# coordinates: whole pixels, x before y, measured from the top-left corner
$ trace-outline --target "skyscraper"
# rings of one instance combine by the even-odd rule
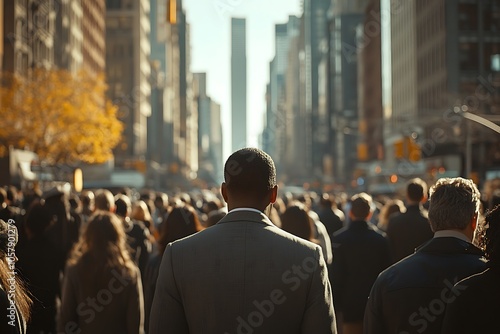
[[[354,2],[346,0],[335,0],[331,8],[330,37],[329,55],[330,95],[329,105],[331,118],[330,148],[333,158],[333,178],[336,183],[350,186],[353,179],[357,161],[357,144],[359,131],[358,107],[358,67],[357,28],[364,20],[364,10],[368,1],[362,1]]]
[[[83,13],[81,0],[62,0],[58,2],[59,8],[56,14],[56,23],[54,43],[54,61],[57,67],[64,69],[73,73],[78,72],[82,67],[83,61],[82,46],[83,42],[82,21]]]
[[[232,152],[238,149],[246,146],[247,138],[246,122],[247,104],[246,91],[247,93],[246,56],[246,19],[232,18],[231,25],[231,98],[232,120]]]
[[[150,43],[149,39],[150,27],[149,14],[150,2],[146,0],[139,1],[108,1],[106,11],[106,76],[109,87],[108,96],[118,107],[121,120],[124,124],[123,140],[115,149],[115,161],[117,165],[125,165],[130,161],[143,158],[146,154],[147,142],[147,118],[151,112],[150,95],[151,91],[150,78],[151,70],[149,61],[150,55]]]
[[[54,64],[54,48],[56,5],[55,1],[49,1],[39,2],[32,0],[3,1],[3,38],[0,42],[3,46],[2,70],[12,72],[19,74],[25,74],[29,68],[43,68],[50,69]]]
[[[500,11],[498,1],[471,2],[466,0],[452,1],[414,1],[401,2],[391,1],[391,26],[392,115],[389,124],[393,137],[400,142],[411,136],[421,146],[421,155],[412,156],[413,150],[407,149],[402,159],[394,152],[392,156],[399,160],[409,159],[424,163],[424,173],[437,167],[446,171],[448,175],[463,175],[467,177],[477,177],[477,182],[483,181],[488,171],[495,169],[500,161],[498,155],[498,134],[481,125],[459,118],[459,112],[465,111],[487,119],[497,120],[499,112],[499,102],[493,98],[499,94],[499,71],[495,64],[495,59],[500,58],[500,38],[498,34]],[[386,139],[386,147],[392,143]],[[439,130],[439,140],[436,134]]]
[[[83,69],[88,73],[94,75],[100,74],[105,72],[106,48],[105,37],[106,21],[106,5],[104,0],[88,0],[81,3],[83,12],[81,29],[83,34],[82,50],[83,62]]]

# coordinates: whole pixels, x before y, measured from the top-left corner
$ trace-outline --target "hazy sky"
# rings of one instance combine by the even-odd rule
[[[269,80],[269,63],[274,56],[275,51],[274,42],[274,24],[279,23],[285,23],[290,15],[300,15],[301,0],[183,0],[184,6],[191,29],[191,68],[193,72],[207,72],[208,88],[208,94],[222,106],[222,123],[224,135],[224,154],[226,158],[230,153],[231,118],[230,111],[230,27],[231,17],[239,17],[246,18],[247,40],[247,133],[250,146],[256,146],[258,142],[258,137],[262,130],[265,107],[265,95],[266,85]]]

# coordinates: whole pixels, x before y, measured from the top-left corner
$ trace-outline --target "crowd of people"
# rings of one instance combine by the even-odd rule
[[[227,159],[221,191],[200,190],[190,193],[134,192],[127,189],[114,194],[104,189],[86,190],[78,194],[70,193],[63,187],[56,187],[44,193],[22,192],[11,186],[0,189],[0,333],[40,334],[71,333],[344,333],[496,333],[500,331],[494,316],[500,309],[500,220],[499,191],[493,190],[486,199],[471,180],[460,178],[442,178],[430,187],[420,179],[408,180],[405,198],[389,197],[374,198],[365,192],[348,197],[344,194],[279,193],[274,164],[268,154],[256,149],[241,149]]]

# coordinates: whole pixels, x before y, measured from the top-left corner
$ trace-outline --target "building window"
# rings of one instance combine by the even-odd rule
[[[473,42],[467,43],[461,43],[459,47],[459,53],[460,69],[463,71],[479,71],[479,64],[478,47],[477,43]]]
[[[121,0],[106,0],[106,8],[109,9],[120,9],[121,5]]]
[[[477,22],[478,5],[473,3],[460,3],[458,9],[458,27],[460,31],[477,31],[478,21]]]
[[[500,3],[496,2],[494,2],[487,4],[486,2],[484,5],[483,18],[484,26],[484,30],[493,32],[496,31],[500,31]]]
[[[496,54],[491,56],[491,70],[496,72],[500,72],[500,54]]]

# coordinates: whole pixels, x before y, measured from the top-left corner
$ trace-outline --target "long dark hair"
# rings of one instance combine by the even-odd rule
[[[284,213],[281,217],[281,228],[286,231],[299,237],[305,239],[309,241],[316,242],[314,238],[314,228],[312,220],[309,216],[304,205],[299,203],[295,203],[288,207]]]
[[[68,265],[78,265],[81,275],[85,278],[86,286],[84,289],[90,294],[96,293],[100,288],[105,287],[112,274],[112,270],[120,270],[120,273],[124,273],[131,277],[135,276],[136,267],[130,257],[126,242],[126,236],[120,221],[114,214],[101,211],[92,217],[78,243],[75,247],[68,261]]]
[[[158,241],[160,254],[162,255],[168,243],[172,242],[198,232],[202,229],[201,225],[196,213],[192,207],[188,205],[177,207],[172,209],[167,218],[160,226],[160,236]]]

